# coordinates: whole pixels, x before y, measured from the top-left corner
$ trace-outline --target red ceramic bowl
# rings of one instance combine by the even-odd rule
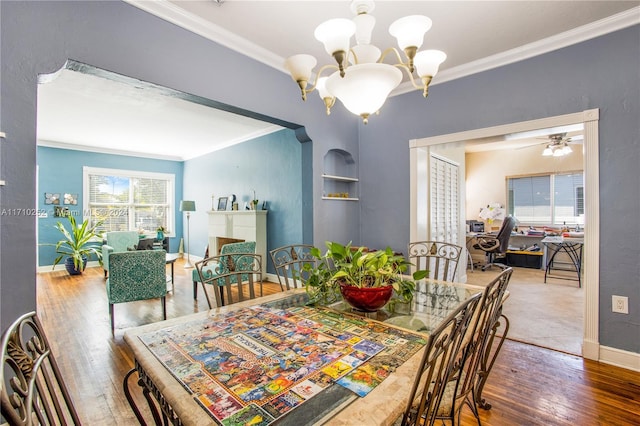
[[[356,309],[367,312],[373,312],[383,307],[391,298],[393,291],[393,287],[391,286],[368,288],[360,288],[341,283],[340,284],[340,290],[343,297],[350,305]]]

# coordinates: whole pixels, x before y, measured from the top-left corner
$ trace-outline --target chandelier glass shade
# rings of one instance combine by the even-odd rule
[[[428,86],[446,57],[446,53],[436,50],[417,51],[423,44],[424,34],[432,27],[432,21],[427,16],[413,15],[400,18],[391,24],[389,31],[396,39],[399,47],[404,53],[404,61],[399,51],[392,47],[388,48],[383,52],[377,47],[371,44],[371,34],[375,24],[375,18],[368,13],[374,9],[373,0],[353,0],[350,7],[356,15],[353,19],[331,19],[319,25],[314,32],[316,39],[323,43],[326,52],[334,58],[335,64],[323,65],[316,74],[313,70],[318,61],[311,55],[300,54],[289,57],[285,62],[285,68],[300,87],[303,101],[307,99],[307,93],[317,89],[320,96],[323,100],[328,115],[337,98],[351,112],[362,117],[365,125],[370,115],[378,112],[391,92],[401,83],[403,76],[401,69],[405,71],[414,87],[422,90],[425,98],[428,94]],[[384,62],[388,53],[395,57],[396,63],[390,64]],[[350,46],[351,37],[355,35],[357,45]],[[332,70],[328,77],[321,75],[327,70]],[[315,82],[310,82],[315,74]]]

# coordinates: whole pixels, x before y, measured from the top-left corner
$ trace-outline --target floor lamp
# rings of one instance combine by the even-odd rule
[[[195,206],[195,201],[188,201],[182,200],[180,206],[180,211],[186,212],[187,222],[187,232],[186,245],[187,259],[184,265],[184,268],[193,268],[190,262],[189,253],[189,226],[190,212],[196,211]]]

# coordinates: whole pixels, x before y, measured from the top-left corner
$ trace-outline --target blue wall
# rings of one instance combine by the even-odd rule
[[[310,169],[303,168],[302,145],[295,137],[294,131],[286,129],[187,161],[184,167],[184,197],[196,201],[196,212],[190,217],[190,253],[201,257],[208,242],[208,211],[212,210],[212,195],[218,196],[236,195],[240,210],[252,198],[254,188],[261,207],[263,201],[267,201],[267,250],[285,245],[299,243],[313,243],[304,239],[303,230],[306,222],[312,222],[313,216],[303,215],[301,207],[304,199],[311,199],[311,186],[303,187],[303,175],[310,176]],[[275,272],[269,259],[264,259],[269,272]]]
[[[173,174],[175,178],[176,200],[182,199],[183,177],[183,163],[174,161],[158,160],[126,156],[95,153],[46,147],[37,147],[38,179],[38,192],[37,196],[38,208],[46,212],[48,217],[38,219],[38,244],[54,243],[61,239],[61,233],[53,227],[59,220],[68,227],[66,219],[54,217],[53,206],[44,204],[44,193],[73,193],[78,194],[78,204],[74,206],[68,206],[70,211],[78,213],[75,217],[78,222],[85,220],[82,214],[83,208],[83,166],[128,170]],[[39,266],[52,265],[56,256],[55,247],[47,246],[38,246]],[[182,227],[181,214],[177,209],[174,213],[176,220],[176,236],[182,236]],[[170,238],[170,251],[177,252],[179,239]]]
[[[640,228],[637,223],[640,212],[640,125],[640,26],[636,26],[527,60],[432,87],[427,100],[415,92],[389,99],[382,113],[366,126],[360,126],[361,192],[361,217],[363,244],[373,246],[391,244],[396,250],[405,250],[409,239],[409,140],[579,112],[599,107],[600,225],[600,343],[612,347],[640,353]],[[629,296],[630,309],[628,316],[611,313],[611,298],[613,294]]]

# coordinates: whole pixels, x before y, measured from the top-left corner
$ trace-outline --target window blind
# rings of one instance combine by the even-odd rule
[[[101,230],[110,231],[143,230],[153,232],[161,226],[169,230],[173,229],[174,193],[175,180],[174,175],[110,169],[103,169],[85,168],[84,176],[85,190],[85,209],[89,214],[92,224],[102,220]]]

